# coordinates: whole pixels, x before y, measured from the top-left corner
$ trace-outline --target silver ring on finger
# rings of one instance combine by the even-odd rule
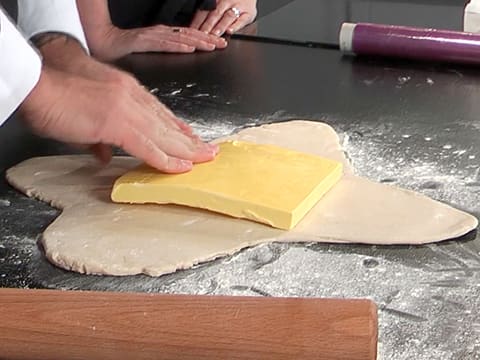
[[[239,18],[241,15],[241,11],[237,7],[233,7],[231,8],[230,9],[230,10],[234,15],[235,18]]]

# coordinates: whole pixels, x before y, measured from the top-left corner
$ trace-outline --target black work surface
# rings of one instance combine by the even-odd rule
[[[479,177],[480,141],[480,72],[476,69],[445,65],[416,64],[390,61],[343,58],[338,51],[237,40],[232,40],[227,50],[209,54],[181,55],[137,55],[126,59],[121,65],[132,71],[166,103],[187,120],[205,137],[213,138],[246,126],[298,118],[324,121],[333,126],[342,137],[345,148],[359,173],[369,178],[415,190],[480,216],[480,181]],[[265,296],[369,297],[379,305],[380,325],[380,356],[385,359],[475,359],[480,351],[480,320],[477,312],[480,307],[480,241],[474,233],[461,239],[431,245],[386,247],[354,245],[298,244],[270,244],[245,250],[234,256],[207,263],[192,269],[157,278],[134,276],[118,278],[80,275],[58,269],[46,262],[36,244],[42,231],[59,213],[44,203],[29,199],[2,183],[0,190],[0,216],[2,223],[0,241],[0,286],[135,291],[171,293],[256,295]],[[68,151],[66,147],[29,136],[12,118],[0,131],[2,169],[29,157]]]

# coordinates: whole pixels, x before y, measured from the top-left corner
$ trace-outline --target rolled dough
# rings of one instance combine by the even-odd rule
[[[108,167],[102,168],[90,156],[61,156],[30,159],[8,170],[7,179],[14,186],[29,196],[38,198],[62,209],[62,213],[44,232],[42,242],[47,258],[53,263],[63,268],[83,273],[122,275],[144,274],[157,276],[193,266],[198,263],[234,253],[242,248],[271,241],[310,242],[347,242],[373,244],[421,244],[459,237],[476,228],[479,223],[475,217],[417,193],[378,183],[356,176],[342,149],[337,135],[332,128],[323,123],[303,121],[292,121],[246,129],[232,136],[217,141],[240,140],[281,146],[341,161],[344,165],[344,178],[309,213],[293,230],[285,231],[249,221],[236,219],[205,211],[167,205],[135,205],[113,204],[109,198],[112,185],[117,177],[139,164],[135,159],[117,156]]]

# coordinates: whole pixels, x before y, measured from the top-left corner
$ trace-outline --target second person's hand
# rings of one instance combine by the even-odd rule
[[[199,10],[196,13],[191,23],[190,27],[202,31],[206,33],[213,34],[217,36],[222,36],[224,33],[233,34],[255,20],[257,13],[257,0],[217,0],[217,5],[216,9],[211,11]]]
[[[112,61],[132,53],[155,52],[182,53],[190,53],[196,51],[211,51],[224,48],[228,45],[225,40],[196,29],[185,27],[174,27],[162,25],[125,29],[115,26],[112,22],[109,11],[107,0],[77,0],[77,5],[84,29],[89,47],[93,56],[103,61]]]
[[[226,40],[195,29],[182,27],[174,27],[162,25],[133,29],[121,29],[113,27],[103,36],[103,40],[101,45],[92,50],[99,59],[108,61],[117,59],[132,53],[154,52],[177,53],[191,53],[195,51],[212,51],[216,49],[224,49],[227,45]]]

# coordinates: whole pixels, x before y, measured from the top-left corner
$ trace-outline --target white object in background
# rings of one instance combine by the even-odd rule
[[[480,0],[471,0],[465,9],[464,18],[464,32],[480,33]]]
[[[348,53],[353,53],[353,37],[356,24],[352,23],[343,23],[341,27],[341,29],[339,39],[340,50],[343,52]]]

